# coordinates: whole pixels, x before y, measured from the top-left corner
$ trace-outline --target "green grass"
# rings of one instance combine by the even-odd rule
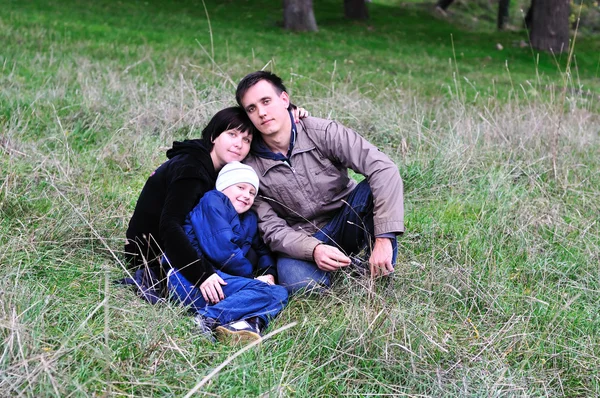
[[[164,150],[175,139],[196,136],[216,110],[233,103],[234,83],[245,74],[268,64],[285,79],[294,100],[318,116],[336,118],[373,141],[397,162],[405,184],[407,232],[399,239],[400,255],[394,277],[373,282],[342,273],[328,297],[294,299],[269,330],[298,323],[233,360],[198,391],[207,396],[600,396],[599,306],[600,302],[599,150],[598,77],[600,48],[596,37],[577,37],[571,73],[565,75],[567,56],[539,55],[517,44],[526,37],[525,31],[494,32],[493,20],[472,24],[458,6],[452,18],[440,19],[430,12],[430,4],[384,1],[368,4],[372,18],[367,24],[342,21],[342,3],[331,1],[314,2],[319,34],[282,33],[280,2],[206,1],[211,30],[202,1],[63,1],[5,1],[0,10],[0,330],[0,396],[183,396],[239,349],[202,341],[184,310],[172,305],[149,306],[111,281],[124,275],[119,256],[127,223],[146,177],[165,159]]]
[[[318,34],[285,33],[280,29],[281,11],[270,4],[243,1],[207,2],[206,6],[211,23],[210,27],[202,2],[186,1],[164,4],[157,0],[142,2],[85,1],[33,2],[26,6],[13,1],[3,8],[4,39],[18,44],[5,53],[4,60],[18,61],[16,73],[34,87],[47,82],[47,75],[30,62],[40,57],[47,72],[83,63],[101,61],[104,66],[127,71],[152,83],[160,82],[163,74],[169,70],[206,74],[215,73],[209,62],[209,55],[214,56],[216,73],[231,76],[235,82],[250,69],[261,68],[270,62],[287,81],[302,89],[302,95],[321,94],[343,84],[372,95],[393,84],[421,92],[436,93],[443,87],[455,88],[454,77],[470,91],[475,90],[486,96],[500,92],[503,96],[514,87],[530,82],[544,90],[549,83],[563,83],[559,70],[564,70],[567,56],[536,55],[528,48],[519,48],[518,43],[527,38],[525,32],[468,31],[455,27],[423,7],[370,4],[372,20],[365,24],[343,21],[341,6],[334,2],[318,2],[315,11],[321,29]],[[597,79],[600,47],[595,38],[577,38],[581,45],[576,47],[576,66],[572,78],[574,87],[598,91],[592,80]],[[52,57],[53,50],[61,47],[60,57]],[[497,42],[503,45],[503,51],[496,50]]]

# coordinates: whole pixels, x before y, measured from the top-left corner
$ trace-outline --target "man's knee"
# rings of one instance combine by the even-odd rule
[[[280,284],[285,286],[288,285],[304,284],[314,280],[315,281],[327,280],[328,278],[327,273],[319,269],[316,264],[302,261],[298,261],[296,262],[292,261],[284,264],[278,263],[278,272]]]
[[[325,293],[330,287],[330,283],[329,278],[325,280],[307,279],[295,282],[296,283],[282,285],[287,291],[288,295],[321,295]]]

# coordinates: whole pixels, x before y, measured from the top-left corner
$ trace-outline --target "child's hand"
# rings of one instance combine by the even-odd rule
[[[221,285],[228,285],[217,273],[214,273],[206,279],[200,286],[200,289],[204,299],[207,303],[211,303],[215,304],[217,303],[225,298]]]
[[[268,275],[264,275],[254,278],[270,285],[274,285],[275,283],[274,276],[272,275],[266,274]]]

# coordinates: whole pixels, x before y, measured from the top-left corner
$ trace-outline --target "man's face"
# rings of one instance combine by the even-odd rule
[[[241,182],[230,186],[223,190],[222,193],[226,195],[230,200],[234,208],[238,214],[244,213],[250,209],[254,201],[256,195],[256,191],[254,186],[248,183]]]
[[[278,95],[274,86],[269,82],[265,80],[261,80],[249,89],[242,98],[241,102],[250,119],[257,129],[265,136],[275,134],[281,131],[289,131],[291,128],[291,123],[288,111],[289,101],[289,96],[285,91]]]

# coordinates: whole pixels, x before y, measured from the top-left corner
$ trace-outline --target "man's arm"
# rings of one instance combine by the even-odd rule
[[[403,183],[396,165],[391,159],[372,144],[354,131],[336,122],[332,121],[328,126],[324,135],[320,139],[320,150],[328,157],[365,176],[368,182],[374,197],[374,223],[375,235],[379,236],[388,233],[402,233],[404,229],[404,216]]]
[[[394,271],[391,263],[393,251],[390,238],[381,236],[391,234],[395,235],[404,232],[404,216],[403,183],[397,167],[391,159],[376,147],[354,131],[336,122],[330,122],[322,139],[320,150],[330,158],[365,176],[373,193],[374,207],[374,230],[376,238],[370,259],[371,272],[372,276],[386,275]]]
[[[297,231],[288,225],[286,221],[277,215],[269,203],[269,199],[259,195],[256,199],[253,208],[257,214],[259,222],[258,225],[264,241],[267,246],[274,252],[280,253],[293,258],[311,261],[313,260],[313,252],[316,246],[321,242],[317,239],[301,231]]]
[[[328,271],[333,271],[350,264],[350,259],[337,248],[333,246],[326,245],[317,239],[302,232],[294,230],[282,219],[277,215],[268,202],[268,198],[258,198],[255,202],[255,210],[259,217],[259,229],[263,235],[264,242],[270,247],[272,251],[281,253],[288,256],[308,261],[314,261],[321,270]]]

